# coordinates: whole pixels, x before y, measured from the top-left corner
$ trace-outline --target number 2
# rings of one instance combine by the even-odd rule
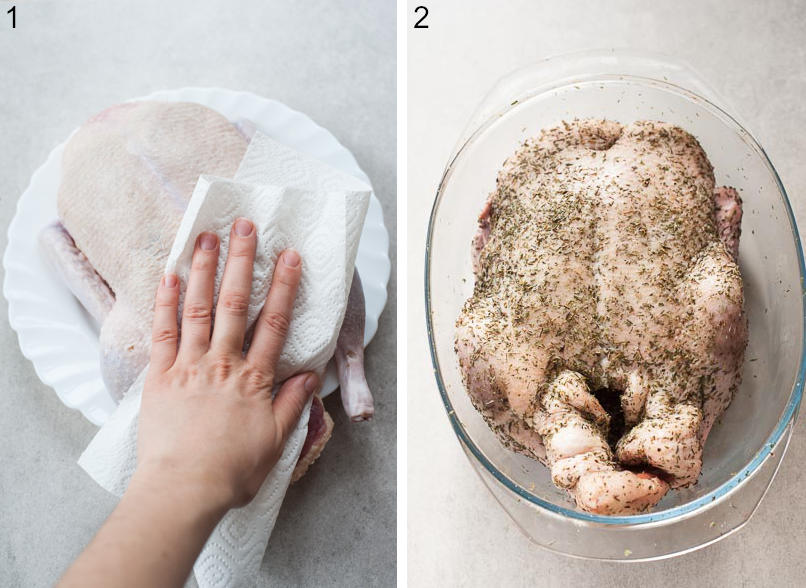
[[[424,28],[429,28],[428,24],[422,24],[425,19],[428,15],[428,11],[427,7],[423,6],[417,6],[415,9],[415,14],[419,13],[422,9],[423,13],[414,26],[415,29],[419,28],[423,29]]]
[[[7,14],[11,14],[12,16],[12,28],[16,28],[16,6],[12,6],[7,12]]]

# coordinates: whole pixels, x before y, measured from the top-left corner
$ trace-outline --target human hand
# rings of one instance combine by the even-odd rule
[[[293,250],[284,251],[278,260],[267,300],[257,322],[248,354],[242,354],[256,245],[256,232],[251,222],[241,218],[233,224],[227,261],[215,313],[215,326],[211,334],[214,281],[220,245],[215,234],[203,233],[197,241],[185,297],[180,344],[177,327],[179,287],[176,275],[166,275],[159,286],[155,308],[151,361],[143,392],[138,427],[138,465],[133,481],[158,491],[178,485],[190,496],[205,502],[207,506],[224,510],[249,503],[281,455],[289,434],[293,431],[307,401],[320,385],[316,373],[303,373],[287,380],[273,400],[274,369],[286,338],[293,304],[301,274],[301,257]]]

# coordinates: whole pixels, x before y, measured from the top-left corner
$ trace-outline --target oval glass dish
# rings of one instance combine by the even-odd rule
[[[740,123],[713,102],[722,103],[687,66],[652,56],[611,52],[581,54],[558,58],[504,78],[478,110],[444,172],[431,215],[426,252],[425,293],[429,340],[439,390],[453,427],[472,465],[496,499],[531,540],[553,551],[584,558],[641,561],[673,556],[713,543],[747,523],[769,487],[784,454],[801,402],[804,368],[804,262],[798,232],[785,189],[762,148]],[[741,386],[729,408],[716,423],[705,447],[703,469],[697,485],[669,492],[651,512],[629,516],[605,516],[582,512],[552,483],[548,469],[538,462],[504,448],[468,399],[454,351],[454,324],[462,305],[473,291],[471,241],[477,229],[477,218],[504,162],[526,138],[538,135],[540,130],[574,118],[606,118],[625,123],[649,118],[679,125],[697,137],[715,168],[716,184],[737,188],[744,202],[740,256],[750,333]]]

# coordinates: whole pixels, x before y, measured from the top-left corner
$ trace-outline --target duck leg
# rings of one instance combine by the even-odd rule
[[[600,514],[629,514],[642,512],[655,505],[669,489],[668,484],[651,473],[626,470],[616,461],[606,439],[610,417],[590,391],[584,378],[578,373],[565,370],[554,379],[541,399],[541,406],[535,417],[536,427],[545,444],[553,481],[558,487],[565,488],[574,498],[578,506],[585,511]]]
[[[365,303],[359,273],[354,271],[345,315],[338,338],[335,356],[343,406],[351,421],[358,422],[371,419],[374,414],[374,402],[365,377],[364,364]]]

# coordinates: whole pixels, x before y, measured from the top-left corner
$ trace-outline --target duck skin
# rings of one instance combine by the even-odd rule
[[[702,466],[702,450],[714,421],[727,407],[739,385],[748,333],[740,274],[737,262],[742,206],[738,193],[730,187],[716,188],[712,167],[698,141],[683,129],[661,122],[641,121],[626,125],[606,120],[575,120],[544,131],[524,144],[505,163],[482,214],[473,246],[475,288],[456,321],[455,347],[469,398],[504,444],[549,466],[555,485],[567,490],[581,510],[602,514],[632,514],[652,508],[671,489],[695,484]],[[615,390],[617,410],[604,410],[604,397]],[[624,429],[613,429],[616,411]]]

